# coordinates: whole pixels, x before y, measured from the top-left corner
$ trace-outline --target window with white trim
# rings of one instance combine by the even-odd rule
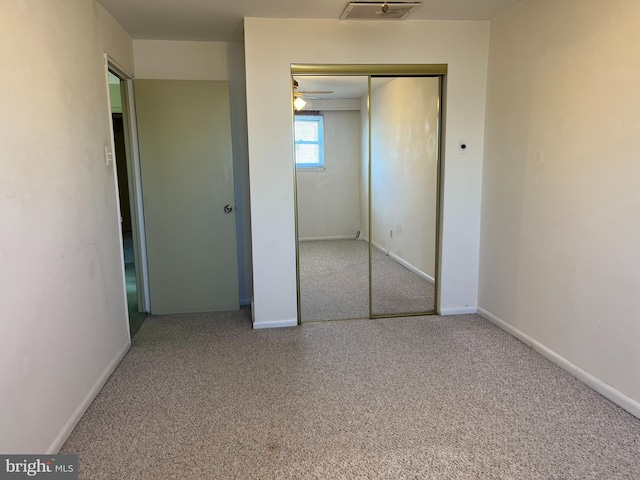
[[[295,131],[295,159],[297,168],[319,169],[324,168],[324,134],[323,117],[320,115],[295,115],[294,129]]]

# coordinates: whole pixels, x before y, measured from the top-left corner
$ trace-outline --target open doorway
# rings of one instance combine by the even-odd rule
[[[131,338],[137,333],[147,315],[142,270],[141,251],[139,247],[140,235],[140,228],[137,219],[136,199],[134,194],[135,188],[135,176],[132,170],[132,163],[128,131],[130,123],[127,109],[128,101],[126,83],[118,74],[109,69],[108,75],[111,116],[113,132],[115,169],[120,210],[120,222],[123,246],[123,259],[130,334]]]

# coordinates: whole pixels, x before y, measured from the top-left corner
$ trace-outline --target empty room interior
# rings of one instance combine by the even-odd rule
[[[3,58],[0,201],[0,454],[78,455],[79,478],[640,478],[640,226],[639,153],[640,3],[635,0],[430,0],[407,2],[154,0],[2,0],[0,52]]]

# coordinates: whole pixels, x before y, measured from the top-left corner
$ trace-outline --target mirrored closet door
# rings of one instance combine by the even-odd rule
[[[364,156],[363,143],[368,136],[366,128],[368,87],[368,77],[361,76],[294,76],[294,129],[296,168],[296,210],[297,216],[300,314],[302,322],[369,318],[368,246],[360,230],[368,211],[368,202],[361,196],[363,172],[368,169],[368,157]]]
[[[294,146],[296,165],[295,175],[299,317],[301,322],[371,318],[436,313],[439,191],[441,76],[374,75],[385,71],[385,66],[373,66],[370,73],[355,71],[319,75],[317,67],[308,72],[292,70],[292,91]]]
[[[439,157],[440,79],[436,77],[372,77],[371,82],[370,105],[370,156],[371,294],[371,316],[390,316],[433,312],[435,308],[435,289],[437,265],[437,230]]]

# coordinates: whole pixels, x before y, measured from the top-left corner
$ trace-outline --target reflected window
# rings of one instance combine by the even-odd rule
[[[324,134],[323,117],[320,115],[295,115],[295,155],[297,168],[324,168]]]

